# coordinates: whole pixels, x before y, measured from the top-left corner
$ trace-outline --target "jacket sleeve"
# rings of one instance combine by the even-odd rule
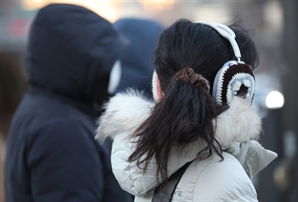
[[[82,127],[81,123],[76,123],[69,121],[62,120],[58,121],[53,121],[42,126],[39,130],[34,132],[34,134],[28,142],[28,156],[27,163],[30,168],[32,194],[35,201],[101,201],[102,197],[104,180],[103,171],[99,151],[94,143],[94,139],[87,128]]]
[[[132,153],[134,151],[135,147],[133,143],[136,140],[129,137],[130,133],[124,132],[122,134],[117,134],[114,138],[112,149],[112,154],[111,159],[113,172],[122,189],[136,196],[143,196],[148,195],[150,191],[158,186],[161,182],[160,178],[156,174],[157,166],[155,160],[153,159],[148,162],[148,166],[145,172],[143,169],[143,166],[138,167],[135,162],[128,162],[128,158]],[[173,148],[168,162],[168,174],[169,176],[175,172],[181,167],[188,162],[193,160],[197,154],[197,150],[195,150],[191,147],[199,147],[198,142],[196,142],[185,149],[189,152],[181,152],[181,149]]]
[[[146,182],[143,182],[144,179],[142,167],[138,168],[135,162],[128,162],[129,155],[133,153],[134,148],[134,144],[129,140],[127,132],[116,135],[113,141],[112,150],[111,161],[112,165],[112,169],[115,176],[122,189],[132,194],[132,195],[139,196],[146,195],[147,191],[152,187],[156,186],[157,177],[156,176],[156,164],[152,161],[146,171]],[[151,183],[151,186],[146,186]]]

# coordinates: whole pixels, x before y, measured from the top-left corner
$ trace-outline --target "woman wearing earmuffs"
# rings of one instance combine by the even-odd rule
[[[182,19],[177,21],[161,33],[158,46],[155,53],[155,70],[152,81],[154,101],[146,100],[141,93],[129,89],[126,93],[118,94],[106,104],[104,115],[100,117],[97,138],[102,141],[107,137],[114,139],[112,153],[112,163],[113,171],[121,187],[125,190],[136,196],[135,201],[181,201],[185,202],[200,201],[257,201],[257,193],[250,179],[277,157],[275,153],[265,149],[257,142],[261,129],[261,120],[254,111],[252,104],[255,87],[254,70],[258,63],[258,54],[254,43],[246,30],[238,23],[228,26],[219,23],[197,22]]]

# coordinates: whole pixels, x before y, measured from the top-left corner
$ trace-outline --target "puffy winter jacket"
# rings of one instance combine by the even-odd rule
[[[183,175],[176,188],[172,201],[188,202],[207,201],[245,201],[249,202],[253,201],[257,201],[257,194],[250,178],[251,178],[278,156],[273,152],[265,149],[256,141],[250,139],[254,138],[259,131],[260,120],[253,111],[251,105],[242,103],[243,99],[239,98],[235,98],[230,104],[230,108],[226,111],[219,115],[216,125],[216,136],[219,142],[227,152],[222,153],[224,158],[222,162],[220,157],[214,154],[208,159],[197,161],[196,158],[197,153],[204,147],[203,141],[199,139],[183,148],[179,146],[173,146],[168,163],[168,175],[171,175],[188,162],[192,162]],[[161,182],[160,177],[156,175],[157,166],[154,160],[150,161],[145,173],[141,167],[137,167],[135,162],[127,162],[128,158],[135,148],[134,142],[136,137],[131,137],[136,128],[149,116],[155,104],[143,98],[141,94],[131,91],[126,94],[118,94],[110,100],[106,106],[106,111],[99,121],[100,125],[97,131],[97,138],[102,140],[108,137],[114,139],[112,150],[112,165],[113,171],[121,187],[125,190],[136,196],[136,201],[151,201],[155,189]],[[238,126],[230,127],[236,119]],[[241,123],[241,120],[246,122]]]

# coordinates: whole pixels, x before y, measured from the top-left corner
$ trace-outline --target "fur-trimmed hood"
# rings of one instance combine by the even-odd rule
[[[126,131],[132,134],[140,125],[144,121],[149,117],[155,105],[153,101],[146,99],[140,92],[129,89],[126,93],[119,93],[115,96],[111,98],[109,102],[104,105],[105,113],[99,118],[96,138],[103,139],[108,137],[112,138],[120,132]],[[250,140],[257,140],[261,131],[261,120],[255,112],[252,105],[241,98],[235,97],[229,105],[229,109],[219,115],[213,122],[216,134],[216,138],[223,148],[227,148],[231,144],[237,142],[246,142]]]
[[[105,113],[99,118],[98,122],[99,128],[98,126],[96,138],[100,140],[104,140],[108,137],[114,139],[114,136],[120,133],[125,131],[131,134],[139,127],[142,122],[146,120],[149,116],[154,107],[154,102],[150,101],[143,96],[141,92],[135,91],[130,89],[125,93],[119,93],[112,97],[109,102],[104,105]]]
[[[154,159],[150,164],[145,174],[139,171],[141,168],[137,167],[134,163],[129,164],[127,161],[135,146],[132,142],[135,140],[129,138],[134,132],[150,115],[156,104],[152,101],[147,99],[139,92],[130,89],[125,93],[119,93],[113,97],[104,105],[105,111],[98,121],[99,126],[97,130],[96,138],[101,141],[107,138],[114,139],[113,149],[117,156],[121,158],[126,167],[117,161],[113,167],[113,171],[117,179],[121,178],[119,183],[123,189],[135,195],[140,196],[145,195],[151,190],[158,186],[160,182],[156,179],[156,165]],[[273,160],[277,157],[276,153],[265,149],[256,141],[261,131],[261,120],[254,111],[253,107],[248,103],[242,102],[245,100],[235,97],[230,104],[230,108],[218,116],[213,122],[216,133],[216,138],[223,148],[228,150],[231,154],[239,160],[249,177],[252,177],[269,164]],[[195,159],[200,149],[205,147],[203,141],[199,139],[182,148],[173,147],[171,153],[168,164],[168,172],[169,176],[175,172],[186,163]],[[131,172],[135,172],[136,174],[125,175],[128,168]],[[123,147],[117,151],[116,148]],[[112,154],[112,165],[113,163],[113,152]],[[121,150],[121,155],[119,152]]]

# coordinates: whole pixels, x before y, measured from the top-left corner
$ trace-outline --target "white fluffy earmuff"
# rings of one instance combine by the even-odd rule
[[[161,87],[160,88],[160,83],[159,79],[155,70],[154,71],[152,79],[152,91],[153,97],[156,103],[160,102],[160,101],[163,97],[163,93]]]

